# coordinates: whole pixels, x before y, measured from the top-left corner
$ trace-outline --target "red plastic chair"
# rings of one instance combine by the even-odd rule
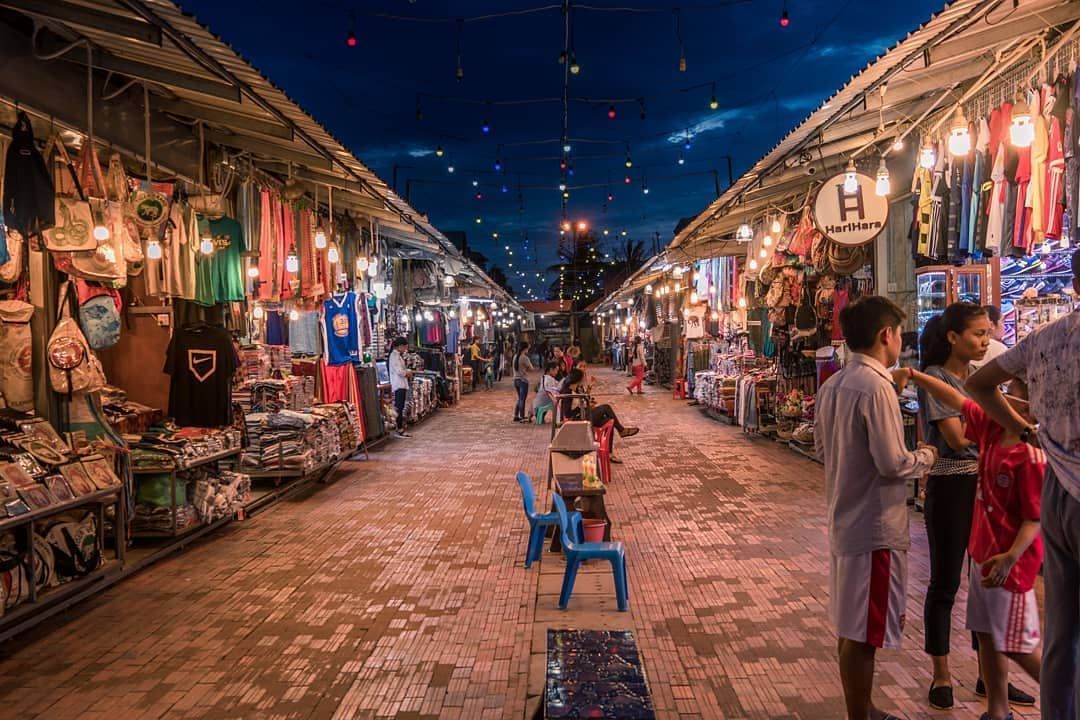
[[[594,437],[599,446],[598,452],[599,468],[601,480],[606,484],[612,481],[610,457],[611,453],[610,449],[614,430],[614,420],[610,420],[599,428],[593,428],[594,433]]]

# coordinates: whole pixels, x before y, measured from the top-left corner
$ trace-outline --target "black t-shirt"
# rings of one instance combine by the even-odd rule
[[[183,326],[175,332],[167,351],[164,371],[171,376],[169,404],[169,413],[180,426],[217,427],[231,424],[233,420],[231,393],[232,377],[240,363],[229,332],[224,327],[202,324]]]

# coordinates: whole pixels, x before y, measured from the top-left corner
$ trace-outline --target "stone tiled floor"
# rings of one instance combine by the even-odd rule
[[[513,472],[529,471],[546,505],[542,480],[549,430],[509,423],[513,401],[510,386],[466,396],[461,406],[442,411],[416,429],[414,440],[392,441],[366,461],[346,465],[333,481],[170,558],[0,649],[0,717],[37,718],[520,718],[532,716],[543,684],[543,638],[546,627],[629,628],[636,633],[660,718],[840,718],[840,686],[833,658],[835,643],[826,619],[827,559],[821,467],[765,440],[747,437],[654,389],[643,398],[619,396],[621,378],[601,370],[602,387],[625,423],[642,425],[642,434],[617,446],[622,459],[607,499],[616,537],[628,545],[632,611],[616,613],[609,572],[592,566],[580,578],[568,611],[557,610],[562,559],[548,554],[538,570],[522,568],[525,526]],[[921,652],[921,606],[928,570],[921,516],[915,517],[905,650],[880,654],[878,703],[909,717],[979,718],[980,706],[971,690],[976,666],[962,629],[963,595],[957,605],[953,646],[958,706],[952,713],[930,712],[923,707],[930,666]]]

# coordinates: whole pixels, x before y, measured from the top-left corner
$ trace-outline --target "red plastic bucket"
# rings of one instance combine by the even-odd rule
[[[606,527],[606,521],[599,519],[589,519],[583,519],[583,533],[585,542],[602,542],[604,538],[604,534]]]

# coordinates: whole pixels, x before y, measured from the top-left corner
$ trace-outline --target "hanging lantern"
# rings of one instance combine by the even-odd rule
[[[747,302],[745,298],[746,297],[739,297],[737,302],[737,306],[742,309],[745,309],[747,306]]]
[[[883,197],[890,195],[891,189],[890,174],[884,157],[882,157],[878,169],[876,179],[876,196]]]
[[[153,260],[158,260],[162,258],[162,248],[159,241],[156,239],[152,239],[147,243],[146,252],[146,258]]]
[[[1022,95],[1018,95],[1013,105],[1010,129],[1010,140],[1015,147],[1022,148],[1030,147],[1034,141],[1035,131],[1033,120],[1029,107]]]
[[[339,262],[340,258],[339,252],[336,244],[331,244],[327,252],[327,260],[332,264],[336,264]]]
[[[853,158],[850,158],[846,169],[843,187],[844,193],[850,195],[854,194],[858,191],[859,187],[857,171]]]
[[[748,268],[751,270],[758,270],[758,263],[755,258],[751,258],[748,263]]]
[[[920,150],[919,162],[922,169],[932,170],[936,164],[936,155],[933,143],[929,139],[925,139]]]
[[[759,252],[759,256],[761,259],[765,259],[769,256],[769,251],[765,248],[761,248]]]
[[[328,243],[326,234],[321,227],[315,231],[314,238],[314,244],[316,249],[322,250],[327,248]]]
[[[259,277],[260,272],[258,266],[253,265],[248,268],[247,273],[248,278],[255,279]]]
[[[357,271],[360,273],[366,272],[368,269],[370,264],[368,258],[362,255],[357,258],[356,265]]]
[[[967,120],[960,107],[957,107],[950,129],[948,141],[948,148],[950,153],[954,156],[965,156],[971,151],[971,137]]]
[[[772,246],[773,242],[773,238],[770,234],[766,234],[763,238],[762,243],[763,247],[767,248]]]
[[[299,269],[299,262],[295,251],[291,251],[287,257],[286,262],[286,270],[290,273],[297,273]]]
[[[265,314],[264,308],[260,305],[256,305],[253,310],[253,317],[258,320],[263,318]]]
[[[300,319],[300,315],[297,309],[294,308],[289,311],[289,317],[290,321],[296,321]]]
[[[744,223],[739,226],[736,235],[737,240],[745,242],[751,240],[753,236],[753,232],[751,227],[748,223]]]
[[[716,321],[719,319],[719,312],[715,309],[711,312],[710,316],[711,320]]]

